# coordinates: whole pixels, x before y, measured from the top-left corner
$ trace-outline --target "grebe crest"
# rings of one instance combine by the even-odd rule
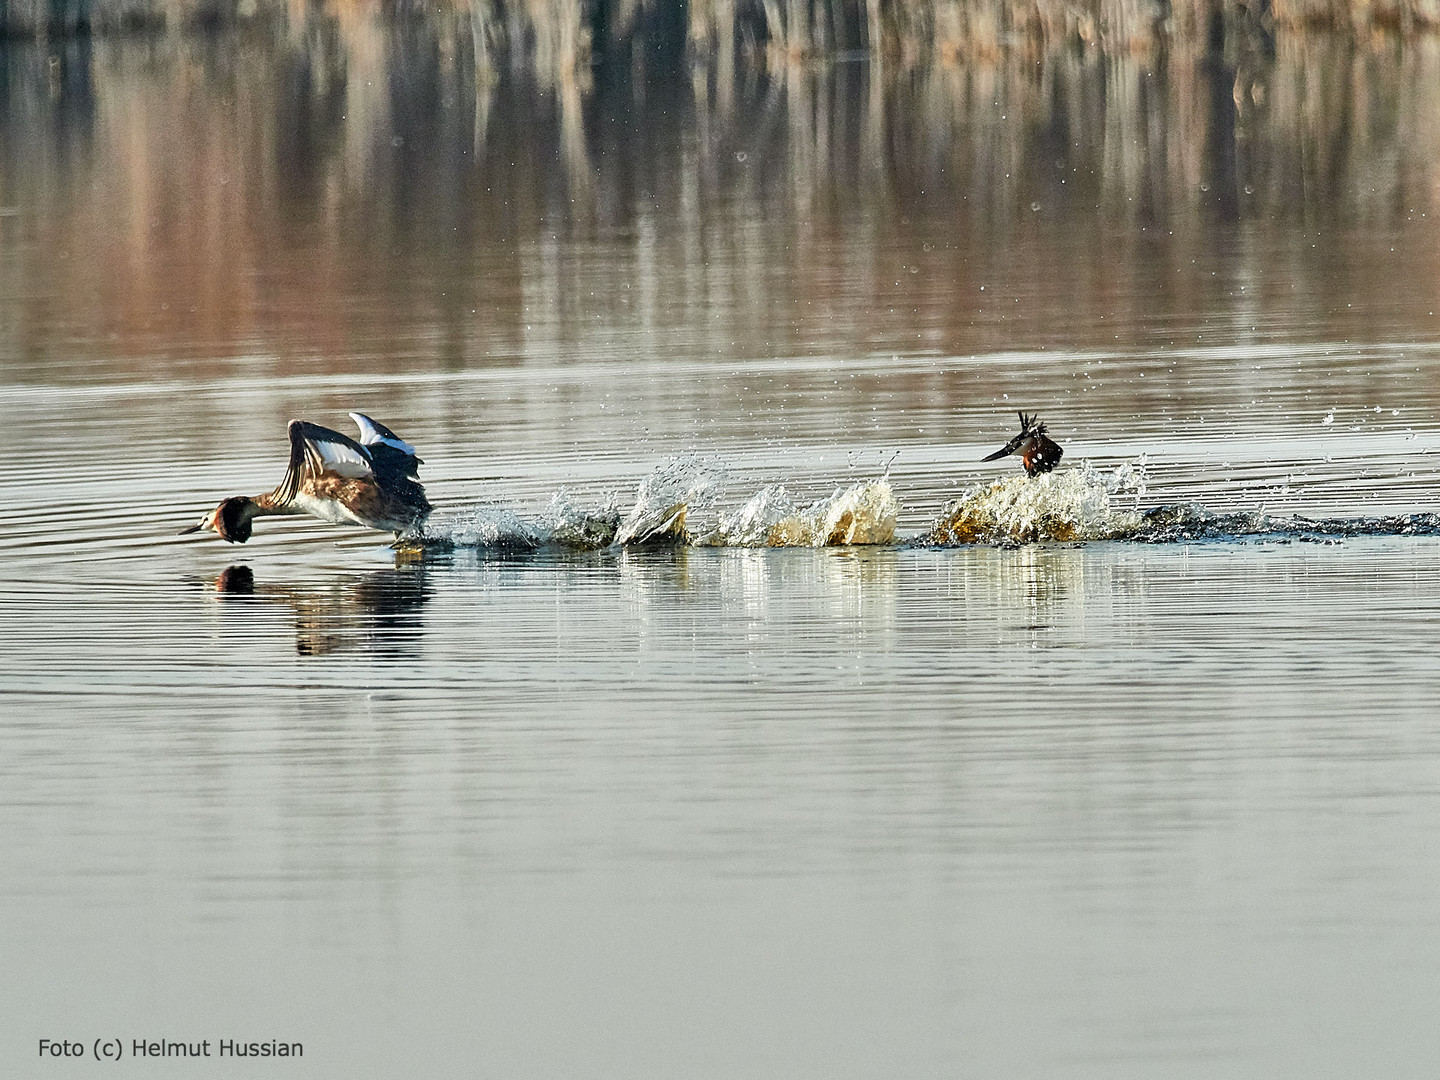
[[[1059,462],[1063,454],[1063,449],[1047,436],[1045,423],[1032,414],[1027,414],[1022,411],[1019,415],[1021,427],[1019,433],[1001,449],[981,459],[983,461],[991,461],[1020,451],[1022,464],[1027,474],[1032,477],[1051,471]]]
[[[229,543],[244,543],[252,536],[254,517],[308,514],[333,523],[359,525],[393,532],[398,536],[418,530],[432,510],[416,471],[421,462],[413,447],[385,426],[362,414],[350,413],[360,430],[360,441],[319,425],[293,419],[287,427],[292,451],[285,476],[272,492],[254,497],[240,496],[226,498],[197,524],[182,531],[182,535],[203,530],[212,531]]]

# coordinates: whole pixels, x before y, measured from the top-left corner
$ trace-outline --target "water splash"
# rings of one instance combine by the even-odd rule
[[[923,539],[930,544],[1013,543],[1115,539],[1133,535],[1145,522],[1137,504],[1144,491],[1144,462],[1126,464],[1107,474],[1083,461],[1078,466],[1031,477],[1019,475],[970,489],[944,507],[941,517]],[[1116,504],[1127,494],[1136,501],[1133,509],[1120,509]]]
[[[717,529],[695,541],[704,545],[756,547],[816,547],[853,544],[888,544],[894,542],[899,505],[887,477],[856,483],[804,508],[793,503],[783,485],[772,485],[761,490],[735,514],[722,517]]]
[[[622,513],[614,505],[613,498],[600,510],[587,510],[574,505],[567,490],[561,489],[552,497],[550,502],[541,513],[539,522],[548,543],[568,548],[582,550],[600,550],[614,543],[622,518]]]
[[[507,508],[483,503],[431,518],[423,533],[396,542],[402,557],[422,559],[464,548],[504,555],[554,548],[594,551],[616,546],[683,544],[730,547],[812,547],[909,543],[938,545],[1100,541],[1105,540],[1164,544],[1261,538],[1266,542],[1334,542],[1352,536],[1440,535],[1440,513],[1417,513],[1387,517],[1315,519],[1271,516],[1261,512],[1218,514],[1194,503],[1141,507],[1147,491],[1145,458],[1103,471],[1087,462],[1032,478],[1021,475],[967,489],[924,534],[902,538],[895,536],[900,507],[887,475],[838,489],[827,498],[806,504],[796,502],[782,483],[763,487],[734,513],[716,513],[706,530],[695,527],[696,515],[715,511],[727,477],[722,467],[689,454],[666,461],[640,483],[631,509],[624,513],[613,495],[598,509],[579,507],[562,488],[535,518],[527,519]]]
[[[1198,504],[1172,504],[1142,509],[1139,503],[1147,492],[1144,458],[1106,473],[1086,463],[1033,478],[1018,476],[970,489],[945,507],[940,519],[919,541],[928,544],[1000,543],[1005,544],[1057,541],[1119,540],[1159,544],[1235,540],[1252,537],[1277,542],[1320,542],[1360,536],[1440,535],[1440,513],[1419,513],[1382,517],[1312,519],[1299,516],[1278,517],[1259,512],[1217,514]],[[1134,499],[1129,509],[1120,505]]]
[[[406,548],[417,546],[429,550],[441,550],[459,548],[483,548],[505,552],[534,551],[547,540],[542,530],[507,508],[483,504],[460,509],[441,517],[432,517],[421,534],[401,540],[396,546]]]
[[[721,497],[726,477],[723,469],[711,461],[688,454],[666,460],[640,483],[634,506],[627,517],[618,526],[613,542],[622,546],[668,543],[688,543],[691,537],[686,523],[693,511],[711,509]]]

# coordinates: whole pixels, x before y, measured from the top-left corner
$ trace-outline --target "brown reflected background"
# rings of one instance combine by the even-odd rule
[[[345,8],[225,33],[9,42],[0,47],[0,352],[16,381],[92,380],[98,368],[123,378],[228,376],[323,371],[454,370],[541,354],[560,360],[582,353],[750,357],[922,350],[958,354],[1018,347],[1161,347],[1185,342],[1433,338],[1440,251],[1435,229],[1440,143],[1440,44],[1426,37],[1366,39],[1309,34],[1270,39],[1270,48],[1161,48],[1121,55],[1073,48],[981,58],[905,62],[882,52],[756,63],[742,51],[696,51],[681,31],[599,47],[584,67],[542,34],[523,57],[497,51],[479,13],[459,12],[419,20]]]

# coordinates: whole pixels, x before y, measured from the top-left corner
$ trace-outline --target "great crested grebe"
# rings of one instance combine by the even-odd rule
[[[1038,420],[1036,416],[1019,412],[1021,430],[1012,440],[999,450],[983,458],[982,461],[991,461],[1019,451],[1025,471],[1032,477],[1052,470],[1059,462],[1064,450],[1047,436],[1045,423]]]
[[[432,510],[416,471],[421,462],[414,449],[385,426],[362,414],[351,413],[361,432],[359,441],[327,428],[300,420],[289,422],[290,457],[286,475],[274,491],[253,498],[244,496],[226,498],[197,524],[182,531],[181,535],[209,529],[230,543],[244,543],[251,537],[254,517],[309,514],[327,522],[358,525],[395,532],[397,536],[419,529]]]

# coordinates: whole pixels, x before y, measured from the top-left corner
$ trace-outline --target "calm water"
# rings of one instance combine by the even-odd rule
[[[887,72],[859,62],[773,72],[603,65],[580,83],[520,65],[480,70],[461,27],[361,23],[276,38],[134,40],[0,49],[0,419],[11,449],[0,489],[0,1056],[6,1076],[77,1075],[102,1066],[40,1060],[39,1039],[301,1041],[302,1064],[123,1062],[125,1075],[615,1077],[1430,1076],[1440,979],[1440,541],[1433,533],[1440,451],[1440,203],[1430,178],[1440,141],[1433,51],[1348,56],[1294,49],[1228,66],[1052,58],[1038,68]],[[696,482],[691,525],[703,532],[776,483],[799,505],[887,476],[900,543],[827,548],[699,547],[399,559],[376,533],[266,520],[244,548],[175,533],[226,494],[268,490],[280,477],[290,416],[342,427],[350,408],[373,413],[421,449],[428,492],[450,521],[551,520],[557,505],[628,510],[642,481],[678,469]],[[933,547],[917,544],[955,498],[1018,470],[977,460],[1009,437],[1021,407],[1049,419],[1071,476],[1125,477],[1110,511],[1190,504],[1264,526],[1196,541]],[[1336,522],[1377,517],[1373,535],[1330,535]]]

